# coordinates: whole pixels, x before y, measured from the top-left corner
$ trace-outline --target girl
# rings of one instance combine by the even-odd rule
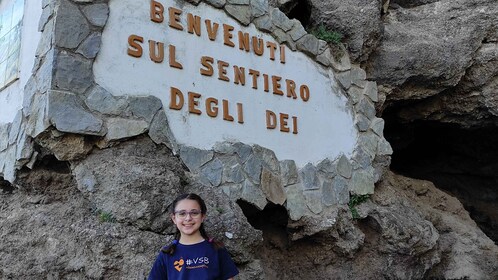
[[[221,243],[215,242],[208,237],[203,225],[203,222],[206,217],[207,208],[201,197],[196,194],[191,193],[178,196],[173,202],[171,208],[171,219],[178,229],[175,238],[170,245],[163,248],[159,254],[155,262],[149,275],[149,280],[161,280],[165,279],[174,280],[212,280],[216,279],[223,280],[231,279],[238,274],[238,270],[229,255],[227,250],[223,247]]]

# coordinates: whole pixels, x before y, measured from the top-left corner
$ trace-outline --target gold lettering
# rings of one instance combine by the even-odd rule
[[[183,106],[184,102],[184,98],[182,93],[179,89],[172,87],[171,86],[170,95],[170,101],[169,108],[172,109],[177,110],[181,110]]]
[[[224,40],[224,44],[231,47],[234,47],[235,45],[231,40],[233,37],[232,33],[231,33],[234,29],[234,27],[226,24],[223,24]]]
[[[212,41],[214,41],[215,40],[217,36],[217,32],[219,27],[219,24],[217,23],[213,23],[215,24],[211,25],[211,20],[207,19],[205,20],[207,32],[208,34],[208,38]]]
[[[199,105],[198,99],[202,96],[200,94],[193,92],[188,92],[188,102],[189,112],[195,114],[199,115],[202,113],[199,109],[195,108]]]
[[[175,29],[179,30],[183,30],[183,26],[180,23],[180,16],[182,12],[181,10],[171,7],[168,8],[169,16],[169,26]]]
[[[201,67],[200,71],[201,75],[210,76],[212,76],[214,72],[212,65],[212,64],[214,61],[215,60],[211,57],[207,56],[202,56],[201,61],[202,66],[203,66],[207,69],[202,69]]]
[[[239,48],[240,50],[244,50],[247,52],[251,51],[250,50],[249,37],[249,33],[241,32],[243,31],[238,31],[239,44]]]
[[[276,44],[272,42],[267,42],[266,45],[269,49],[270,51],[270,58],[271,60],[275,60],[275,51],[277,48]]]
[[[223,119],[227,121],[232,121],[235,119],[229,113],[228,101],[226,100],[222,100],[223,112]]]
[[[215,118],[218,114],[218,107],[212,105],[218,105],[218,100],[215,98],[209,97],[211,98],[207,98],[205,102],[207,115],[213,118]]]
[[[296,85],[294,81],[292,80],[286,79],[286,85],[287,93],[287,97],[292,97],[293,99],[297,99],[297,96],[295,91]]]
[[[280,131],[283,132],[289,132],[290,130],[287,126],[287,120],[289,116],[288,114],[280,113]]]
[[[187,27],[188,33],[194,34],[194,31],[197,36],[201,36],[201,19],[199,16],[195,15],[195,16],[190,13],[188,13],[187,16]]]
[[[300,88],[300,95],[302,100],[306,102],[307,101],[308,101],[310,97],[310,93],[309,89],[307,85],[301,85]]]
[[[257,89],[258,88],[257,85],[257,78],[259,77],[260,73],[261,72],[251,69],[249,69],[249,75],[253,76],[252,77],[252,82],[253,80],[252,87],[253,89]]]
[[[149,40],[149,53],[150,59],[156,63],[161,63],[164,59],[164,43],[160,42],[156,42],[152,40]],[[157,47],[158,55],[156,52],[156,45]]]
[[[272,82],[273,90],[273,94],[282,95],[283,95],[283,91],[279,88],[281,87],[280,83],[281,77],[277,76],[272,76]]]
[[[128,38],[128,42],[129,46],[127,50],[127,54],[133,57],[141,57],[143,53],[143,50],[140,44],[138,43],[143,43],[143,37],[136,35],[130,35]]]
[[[237,109],[238,123],[244,123],[243,114],[243,104],[241,103],[237,103]]]
[[[169,63],[170,67],[176,68],[179,69],[183,69],[183,66],[177,61],[176,60],[176,49],[174,45],[169,45]]]
[[[220,80],[227,81],[228,83],[229,79],[226,75],[227,71],[226,72],[226,67],[230,66],[228,65],[230,64],[224,61],[218,60],[218,79]]]
[[[151,21],[158,23],[162,23],[164,20],[164,6],[160,3],[153,0],[151,0],[150,11],[150,17]]]
[[[264,52],[264,44],[263,39],[259,38],[255,37],[257,36],[252,36],[252,43],[253,49],[255,54],[259,56],[262,56]]]
[[[267,129],[275,129],[277,124],[277,121],[275,113],[269,110],[266,110],[266,121]]]
[[[237,84],[245,85],[245,68],[243,67],[238,68],[240,67],[234,65],[233,67],[234,69],[234,83]]]

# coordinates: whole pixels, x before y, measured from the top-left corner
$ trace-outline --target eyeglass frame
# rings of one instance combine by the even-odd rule
[[[186,219],[188,215],[190,218],[195,219],[200,218],[204,213],[203,214],[201,210],[193,209],[195,210],[188,211],[184,210],[176,211],[173,213],[175,217],[175,218],[180,219]],[[185,214],[185,217],[181,217],[177,215],[180,214]]]

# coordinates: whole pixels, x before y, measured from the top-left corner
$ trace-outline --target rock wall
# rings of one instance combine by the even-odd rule
[[[458,201],[437,189],[429,182],[405,178],[385,171],[390,161],[391,147],[383,136],[384,121],[376,117],[375,102],[378,109],[387,106],[391,87],[379,74],[381,96],[377,92],[377,84],[367,79],[367,74],[357,63],[364,63],[371,77],[370,65],[380,69],[398,69],[369,62],[391,63],[394,59],[378,57],[383,45],[378,34],[385,32],[380,21],[390,10],[377,1],[361,3],[365,8],[348,9],[332,1],[326,2],[327,8],[310,10],[317,23],[331,19],[317,11],[335,11],[344,18],[343,28],[360,14],[359,26],[351,28],[351,57],[344,51],[337,53],[326,43],[307,33],[299,21],[288,19],[280,10],[269,7],[267,1],[205,1],[215,7],[220,8],[243,24],[254,23],[259,29],[270,33],[279,42],[307,54],[324,66],[332,68],[355,113],[356,127],[360,133],[356,150],[352,158],[325,159],[317,165],[310,164],[299,170],[292,161],[279,161],[271,150],[255,145],[225,142],[207,151],[176,144],[170,132],[161,102],[150,96],[115,97],[93,81],[92,65],[98,54],[100,39],[108,14],[107,1],[61,1],[44,1],[40,29],[43,33],[33,77],[25,88],[25,104],[13,123],[0,126],[0,168],[2,177],[0,199],[0,278],[5,279],[144,279],[159,248],[171,240],[174,229],[167,217],[167,208],[177,194],[192,191],[200,193],[208,203],[209,217],[206,223],[210,233],[225,243],[241,271],[240,279],[312,279],[316,278],[393,279],[441,278],[446,279],[493,279],[498,277],[498,248],[476,226]],[[353,219],[348,204],[351,195],[372,194],[370,200],[356,207],[360,217]],[[473,74],[480,77],[478,64],[489,68],[494,60],[492,51],[484,50]],[[417,4],[393,3],[401,12]],[[395,86],[401,90],[406,81],[401,82]],[[491,2],[482,1],[483,5],[494,7]]]

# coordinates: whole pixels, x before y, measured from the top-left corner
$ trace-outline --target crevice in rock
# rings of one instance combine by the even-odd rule
[[[478,225],[494,242],[498,244],[498,164],[496,160],[498,156],[498,150],[495,145],[498,141],[498,128],[489,126],[471,129],[466,129],[456,125],[430,121],[416,121],[409,123],[399,123],[396,114],[396,108],[393,107],[385,111],[383,117],[386,122],[384,133],[386,138],[391,144],[394,151],[392,158],[391,169],[396,172],[410,177],[432,181],[437,187],[458,198]]]
[[[57,159],[54,155],[48,154],[39,159],[35,164],[33,168],[48,170],[61,174],[69,174],[71,173],[70,166],[69,162],[65,161],[61,161]]]
[[[16,189],[15,188],[9,181],[4,180],[4,178],[0,177],[0,193],[4,193],[9,194],[14,193],[12,192]]]
[[[283,12],[291,19],[296,19],[300,21],[302,25],[306,28],[310,23],[311,10],[310,3],[306,0],[299,0],[295,1],[288,1],[279,7],[279,9]]]
[[[242,210],[248,221],[254,228],[262,231],[263,235],[264,245],[276,247],[282,249],[287,248],[289,244],[289,238],[287,229],[288,219],[289,219],[287,211],[283,206],[269,202],[263,210],[260,210],[252,204],[242,200],[237,200],[237,203]]]

